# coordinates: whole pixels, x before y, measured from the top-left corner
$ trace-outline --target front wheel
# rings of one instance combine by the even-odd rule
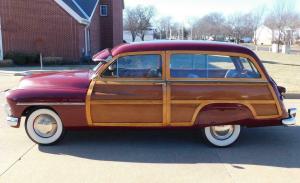
[[[57,113],[49,109],[39,109],[34,111],[27,117],[25,125],[26,132],[27,134],[30,138],[32,140],[38,144],[43,145],[51,145],[57,143],[63,136],[64,132],[64,128],[61,120]]]
[[[219,147],[226,147],[231,145],[236,142],[240,135],[241,130],[241,126],[239,125],[224,125],[222,126],[214,126],[206,127],[204,130],[204,136],[207,141],[213,145]]]

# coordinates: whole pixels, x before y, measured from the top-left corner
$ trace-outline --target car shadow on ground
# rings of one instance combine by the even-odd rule
[[[79,131],[69,132],[61,143],[55,146],[39,146],[39,150],[44,153],[48,153],[58,155],[65,155],[96,160],[141,163],[195,164],[198,163],[228,163],[239,169],[243,169],[243,165],[247,164],[291,168],[300,168],[300,127],[293,127],[289,128],[279,127],[267,127],[269,128],[244,129],[240,139],[237,143],[228,148],[216,148],[205,144],[198,140],[199,137],[192,130],[107,130]]]

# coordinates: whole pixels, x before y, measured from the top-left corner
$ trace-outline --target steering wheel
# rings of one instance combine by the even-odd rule
[[[248,70],[239,71],[235,70],[228,70],[225,75],[225,78],[252,78],[252,77]]]
[[[159,69],[149,69],[148,74],[147,72],[147,77],[152,78],[161,77],[161,72],[160,74]]]

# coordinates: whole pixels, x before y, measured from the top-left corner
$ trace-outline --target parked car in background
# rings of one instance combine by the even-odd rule
[[[146,42],[121,45],[111,50],[107,49],[97,54],[92,58],[100,64],[92,70],[88,70],[65,72],[57,72],[28,76],[22,79],[18,88],[11,90],[6,93],[8,115],[7,120],[12,127],[19,127],[21,116],[26,118],[25,128],[28,136],[35,142],[44,146],[58,142],[62,137],[65,130],[75,128],[116,127],[151,128],[171,128],[186,127],[195,128],[199,133],[203,133],[206,140],[215,146],[224,147],[232,144],[239,138],[242,127],[257,127],[282,125],[287,126],[295,124],[296,109],[285,109],[283,102],[284,88],[278,86],[269,75],[258,57],[251,50],[235,44],[211,42],[177,41],[163,41],[159,42]]]

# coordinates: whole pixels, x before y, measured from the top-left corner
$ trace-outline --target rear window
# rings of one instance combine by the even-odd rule
[[[247,58],[235,57],[219,55],[195,54],[172,54],[170,60],[170,72],[172,78],[259,78],[261,77],[259,73],[253,64]]]

